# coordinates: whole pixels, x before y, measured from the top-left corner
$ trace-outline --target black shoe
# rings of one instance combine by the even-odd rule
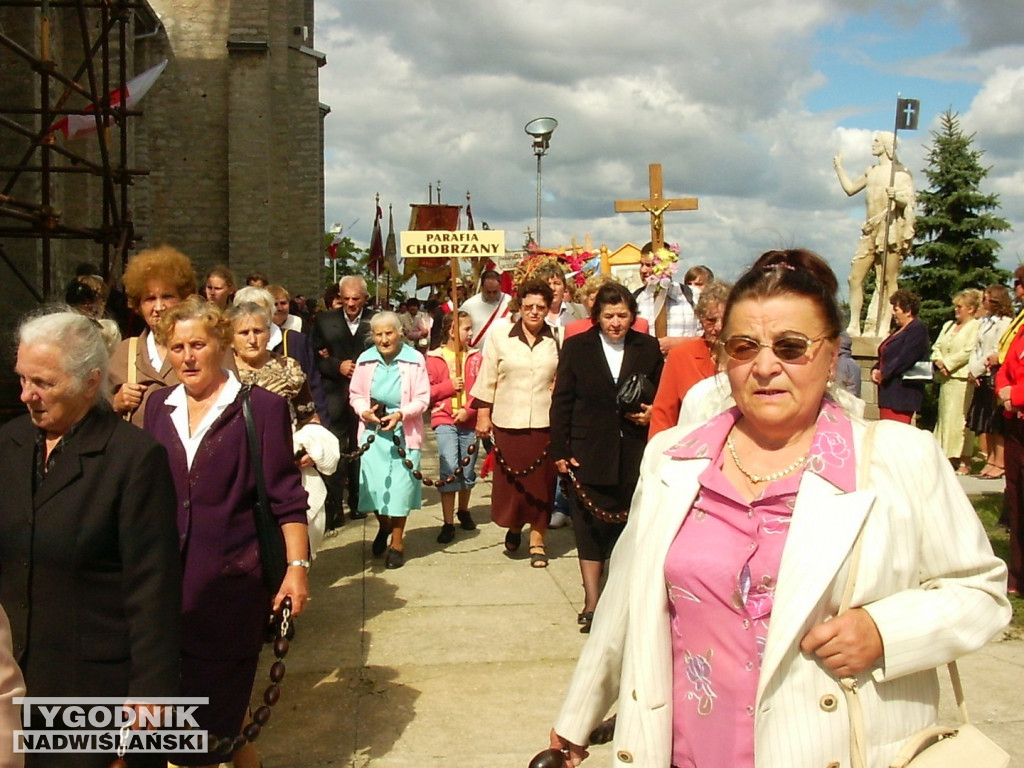
[[[404,552],[393,549],[389,549],[386,557],[385,566],[388,569],[396,569],[401,568],[404,564]]]
[[[468,510],[458,510],[456,514],[462,529],[467,531],[476,530],[477,526]]]
[[[351,510],[350,515],[351,520],[358,520],[365,519],[369,514],[365,511],[355,510]]]
[[[585,612],[579,614],[577,618],[577,622],[580,627],[580,633],[589,634],[590,632],[594,614],[593,612]]]
[[[439,544],[447,544],[452,542],[455,538],[455,526],[452,524],[444,523],[436,540]]]
[[[325,528],[326,531],[331,531],[341,527],[345,524],[344,514],[342,510],[339,510],[327,512],[326,517],[327,520]]]
[[[379,530],[372,543],[371,552],[374,557],[381,557],[387,548],[387,544],[390,533],[388,529],[381,527]]]

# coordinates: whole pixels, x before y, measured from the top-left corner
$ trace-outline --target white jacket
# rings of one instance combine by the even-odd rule
[[[849,765],[848,714],[838,681],[815,659],[799,652],[799,641],[810,628],[836,612],[847,577],[847,558],[862,525],[865,537],[852,605],[867,609],[879,629],[886,651],[877,668],[859,678],[868,736],[869,766],[887,766],[908,735],[935,722],[938,699],[936,667],[980,647],[1009,621],[1005,565],[994,556],[979,520],[932,435],[896,422],[881,422],[876,429],[869,489],[844,493],[812,472],[803,474],[783,556],[755,703],[755,768],[821,768]],[[693,428],[677,427],[659,434],[647,447],[628,524],[612,555],[609,580],[554,730],[573,743],[583,744],[617,698],[614,765],[667,768],[671,763],[672,707],[671,635],[664,569],[668,549],[694,500],[707,459],[672,459],[663,453]],[[854,438],[859,462],[866,425],[854,420]]]

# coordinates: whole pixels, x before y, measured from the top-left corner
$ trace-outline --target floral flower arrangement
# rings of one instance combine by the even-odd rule
[[[578,287],[583,285],[587,278],[591,276],[595,270],[594,254],[587,252],[576,253],[572,251],[548,251],[540,249],[531,241],[527,246],[528,255],[516,268],[514,272],[514,283],[518,285],[530,278],[535,270],[540,266],[553,263],[557,264],[574,284]]]
[[[680,249],[678,243],[672,243],[660,249],[653,254],[652,273],[646,278],[646,284],[655,286],[656,290],[661,288],[668,289],[673,281],[673,277],[678,270],[678,266]]]

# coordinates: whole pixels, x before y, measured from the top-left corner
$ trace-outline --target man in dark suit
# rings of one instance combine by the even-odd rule
[[[330,429],[338,438],[343,453],[351,453],[357,449],[358,417],[349,405],[349,386],[357,357],[372,344],[369,318],[371,314],[365,307],[368,296],[365,280],[357,276],[346,276],[340,281],[339,286],[342,309],[321,312],[316,316],[310,336],[312,347],[318,358],[317,364],[321,374],[326,395],[330,420]],[[333,475],[325,478],[328,490],[328,498],[326,508],[328,529],[340,526],[343,522],[343,490],[348,485],[348,503],[352,519],[361,519],[367,514],[359,511],[358,501],[359,465],[358,460],[350,460]]]
[[[107,377],[107,351],[98,327],[83,316],[64,311],[32,319],[20,327],[16,370],[22,382],[21,398],[30,412],[0,428],[0,577],[0,600],[10,616],[15,658],[22,667],[29,695],[44,697],[126,697],[138,701],[179,694],[181,575],[174,488],[165,451],[157,442],[113,413],[99,394]],[[111,754],[33,754],[25,761],[28,766],[91,768],[110,765]],[[133,754],[132,766],[163,766],[166,755]]]

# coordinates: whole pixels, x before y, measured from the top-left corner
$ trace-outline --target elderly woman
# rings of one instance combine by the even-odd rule
[[[292,446],[295,452],[301,455],[298,465],[302,471],[302,484],[310,499],[307,518],[311,557],[315,555],[323,540],[326,526],[325,504],[326,487],[320,474],[328,476],[336,471],[340,457],[340,449],[337,438],[319,423],[312,392],[306,376],[297,360],[271,351],[268,346],[274,326],[268,309],[261,303],[243,301],[234,305],[226,314],[231,327],[231,342],[239,380],[246,386],[258,386],[288,399],[293,431]],[[244,292],[266,290],[248,287],[238,292],[240,297]]]
[[[736,406],[703,424],[679,426],[661,433],[648,445],[628,524],[616,547],[607,584],[551,741],[576,766],[585,756],[586,737],[617,697],[616,765],[783,768],[849,764],[851,748],[840,677],[854,676],[866,724],[866,765],[888,765],[909,735],[935,722],[939,697],[935,667],[980,647],[1009,620],[1009,608],[1003,592],[1006,567],[992,553],[984,529],[932,436],[897,423],[879,422],[870,429],[850,417],[828,393],[842,324],[834,275],[823,259],[807,250],[766,252],[737,282],[730,295],[718,349]],[[851,609],[836,615],[849,578],[855,585]],[[850,573],[850,553],[860,536],[864,543],[855,574]]]
[[[702,337],[686,339],[669,352],[659,387],[654,402],[650,425],[650,438],[662,431],[678,424],[682,400],[694,384],[715,374],[714,350],[721,330],[725,307],[731,285],[721,282],[709,282],[701,292],[694,310],[703,330]]]
[[[910,424],[923,401],[925,380],[903,378],[918,362],[928,362],[930,340],[927,328],[917,317],[921,300],[911,291],[900,289],[891,295],[892,316],[897,326],[896,330],[882,342],[878,349],[878,362],[871,371],[871,380],[878,388],[878,402],[880,418]]]
[[[351,407],[359,417],[359,444],[365,446],[370,434],[376,434],[374,441],[362,456],[360,462],[359,509],[363,512],[374,511],[380,527],[372,545],[372,554],[378,558],[387,550],[385,565],[389,570],[404,566],[404,529],[410,510],[420,508],[422,501],[422,485],[413,473],[419,470],[423,436],[423,415],[429,405],[430,385],[423,357],[402,341],[400,317],[392,312],[381,312],[372,317],[370,324],[374,346],[364,351],[357,359],[349,390]],[[406,459],[412,463],[412,469],[405,466]]]
[[[156,331],[181,384],[160,390],[147,404],[146,428],[168,451],[176,492],[183,569],[182,642],[182,696],[209,696],[210,705],[198,708],[199,727],[223,738],[239,734],[249,701],[269,610],[291,596],[294,614],[302,613],[307,599],[309,556],[306,519],[307,498],[293,459],[288,401],[261,388],[246,389],[221,363],[230,347],[228,323],[216,305],[194,296],[167,311]],[[258,498],[257,481],[243,410],[245,398],[250,400],[270,512],[280,525],[286,549],[287,572],[275,595],[265,587],[254,512]],[[181,755],[173,761],[183,765],[216,765],[224,758],[211,755]],[[233,758],[236,766],[258,764],[252,744],[246,744]]]
[[[558,362],[559,344],[546,319],[553,295],[548,283],[538,279],[529,279],[520,286],[518,292],[520,317],[515,323],[493,329],[484,350],[480,373],[471,391],[477,410],[477,435],[494,439],[494,454],[499,466],[492,483],[492,519],[498,525],[508,529],[504,542],[505,550],[511,554],[520,548],[523,526],[530,525],[529,551],[532,567],[542,568],[548,565],[544,541],[554,501],[556,470],[549,452],[551,394]]]
[[[577,290],[576,295],[588,316],[571,322],[564,328],[564,339],[589,331],[594,325],[591,315],[597,293],[604,285],[618,282],[613,276],[596,273],[587,279],[581,287]],[[649,328],[648,322],[642,318],[636,317],[633,322],[632,329],[640,333],[649,333]]]
[[[169,309],[196,292],[195,275],[188,257],[171,247],[165,245],[143,251],[131,259],[123,276],[123,281],[129,307],[142,317],[147,327],[140,336],[124,339],[113,354],[110,363],[110,384],[113,395],[112,402],[115,412],[128,418],[133,424],[142,427],[147,399],[158,389],[178,383],[164,347],[157,341],[154,331],[160,319]]]
[[[584,605],[577,619],[583,633],[588,633],[600,592],[602,573],[625,522],[614,517],[627,511],[638,479],[640,463],[646,442],[652,407],[648,402],[633,413],[620,408],[616,398],[620,387],[633,375],[645,376],[655,389],[662,374],[663,360],[657,340],[630,328],[636,315],[636,301],[628,290],[616,283],[608,283],[598,290],[591,311],[593,326],[590,331],[566,341],[559,362],[550,412],[551,432],[551,455],[560,474],[573,476],[589,503],[575,490],[569,491],[579,562],[584,588]]]
[[[227,266],[219,265],[211,269],[203,282],[203,294],[208,301],[217,305],[222,312],[226,310],[233,300],[236,290],[235,278],[231,270]]]
[[[106,399],[108,351],[97,323],[79,314],[67,311],[29,317],[19,328],[16,369],[27,413],[0,428],[0,562],[0,601],[10,616],[15,659],[21,664],[30,695],[42,697],[129,697],[137,700],[178,694],[181,585],[173,486],[165,449],[149,436],[115,416]],[[105,768],[111,763],[112,754],[60,755],[60,765]],[[132,755],[133,765],[163,766],[166,755]],[[27,766],[51,766],[55,755],[28,754]]]
[[[939,386],[938,418],[933,432],[958,474],[965,475],[970,474],[970,460],[973,452],[974,436],[965,426],[965,417],[974,389],[968,380],[968,361],[976,343],[980,325],[974,316],[980,305],[981,292],[975,289],[959,291],[953,298],[954,319],[946,322],[932,347],[931,358],[937,373],[935,379]]]
[[[997,479],[1004,476],[1005,470],[1003,433],[1005,420],[1001,409],[997,404],[994,387],[994,377],[999,366],[998,351],[1000,339],[1009,327],[1013,313],[1009,290],[1003,284],[994,284],[986,287],[979,316],[979,331],[977,341],[968,363],[968,383],[974,385],[974,393],[967,411],[966,424],[968,429],[980,436],[981,449],[986,453],[986,464],[978,476],[987,479]]]

